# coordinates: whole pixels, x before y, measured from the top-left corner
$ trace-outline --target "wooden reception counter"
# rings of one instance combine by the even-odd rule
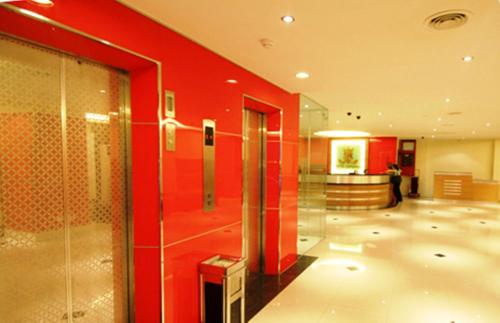
[[[440,199],[463,200],[467,200],[491,202],[500,202],[500,185],[499,181],[474,179],[472,173],[468,172],[446,172],[442,171],[434,173],[434,183],[433,198]]]
[[[392,191],[389,175],[328,175],[327,180],[327,204],[329,209],[336,210],[357,210],[380,209],[389,207],[391,201]]]

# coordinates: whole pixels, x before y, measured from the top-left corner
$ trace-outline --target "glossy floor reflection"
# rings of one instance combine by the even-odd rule
[[[402,323],[471,323],[480,322],[495,323],[500,322],[500,211],[499,204],[482,204],[419,200],[407,200],[395,209],[361,212],[329,212],[327,218],[327,237],[306,254],[320,258],[250,321],[253,323],[290,322]]]
[[[267,275],[259,273],[247,273],[245,295],[246,300],[245,305],[246,312],[245,314],[246,322],[252,318],[284,289],[316,260],[316,257],[306,256],[300,256],[295,264],[282,274],[280,275]]]
[[[298,208],[298,234],[297,247],[299,255],[303,255],[313,247],[321,240],[324,235],[325,224],[326,205],[322,208]]]

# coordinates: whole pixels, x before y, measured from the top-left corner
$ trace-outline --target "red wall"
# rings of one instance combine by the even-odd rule
[[[387,162],[396,163],[397,155],[397,137],[372,137],[369,139],[368,152],[368,174],[376,174],[385,173],[387,169]]]
[[[48,9],[25,5],[29,9],[73,27],[158,60],[163,64],[162,72],[163,90],[174,90],[176,98],[177,149],[174,153],[163,150],[164,212],[163,245],[160,238],[158,187],[158,126],[156,88],[156,68],[152,66],[141,66],[136,63],[115,61],[112,53],[104,55],[105,49],[80,44],[76,39],[56,37],[49,31],[41,33],[39,28],[23,21],[21,25],[0,8],[0,29],[31,38],[117,66],[130,66],[132,85],[132,120],[135,289],[136,317],[138,322],[159,322],[161,317],[160,300],[160,251],[165,250],[165,317],[168,323],[197,322],[199,318],[199,306],[197,264],[202,260],[217,253],[237,256],[241,255],[242,185],[242,121],[243,95],[247,94],[282,109],[281,148],[275,150],[282,162],[273,166],[281,168],[281,176],[273,178],[279,184],[273,194],[278,203],[269,213],[275,212],[268,224],[268,231],[274,232],[270,240],[275,242],[269,263],[276,265],[267,272],[282,272],[296,261],[297,210],[298,96],[292,95],[164,27],[113,1],[91,1],[65,0]],[[216,210],[208,213],[202,212],[202,122],[204,118],[217,119],[216,152]],[[225,79],[237,79],[239,84],[227,84]]]

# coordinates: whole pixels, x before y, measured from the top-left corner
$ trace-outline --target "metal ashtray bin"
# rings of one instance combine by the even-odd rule
[[[244,323],[245,297],[245,264],[243,259],[218,255],[199,263],[199,267],[200,271],[201,295],[200,303],[201,307],[201,323]]]

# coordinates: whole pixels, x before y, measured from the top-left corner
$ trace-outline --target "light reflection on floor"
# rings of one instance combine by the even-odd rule
[[[325,220],[326,204],[324,209],[316,208],[318,209],[310,208],[299,208],[298,219],[298,235],[297,244],[298,254],[304,254],[308,251],[323,239],[324,232],[325,228]]]
[[[500,208],[495,204],[489,204],[420,200],[406,200],[403,205],[395,209],[363,212],[329,212],[327,219],[327,238],[306,253],[320,258],[279,295],[251,321],[252,323],[293,322],[400,323],[500,323]]]

